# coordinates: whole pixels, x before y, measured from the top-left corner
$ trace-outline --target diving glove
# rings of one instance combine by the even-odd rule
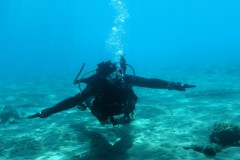
[[[46,118],[49,116],[46,114],[43,113],[45,112],[40,112],[36,113],[27,117],[28,119],[39,118],[37,117],[42,118]]]
[[[184,84],[183,84],[179,82],[169,82],[167,86],[168,91],[169,90],[173,90],[184,91],[188,88],[192,88],[197,86],[196,85]]]

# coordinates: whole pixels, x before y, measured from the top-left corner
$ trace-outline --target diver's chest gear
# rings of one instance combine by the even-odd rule
[[[126,88],[116,87],[110,86],[112,87],[107,87],[100,89],[99,90],[94,96],[91,107],[89,107],[93,115],[101,122],[109,119],[113,124],[114,125],[115,123],[114,116],[124,114],[125,117],[129,117],[129,115],[133,115],[133,112],[138,99],[134,92],[132,88],[128,87]]]
[[[125,101],[125,103],[121,102],[112,104],[107,104],[103,105],[99,104],[96,100],[94,103],[90,108],[90,109],[92,113],[99,121],[99,122],[103,122],[109,120],[114,126],[118,124],[118,120],[117,122],[114,117],[115,116],[119,115],[124,114],[124,119],[128,120],[133,119],[134,111],[137,100],[133,100],[129,101]]]

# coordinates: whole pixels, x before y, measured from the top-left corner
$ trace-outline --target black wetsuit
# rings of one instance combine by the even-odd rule
[[[134,92],[132,88],[134,86],[151,88],[168,89],[170,82],[159,79],[150,79],[137,76],[125,75],[122,79],[115,82],[109,82],[106,78],[102,78],[96,74],[88,78],[82,80],[82,82],[87,84],[87,87],[80,93],[72,97],[66,99],[57,104],[52,107],[42,110],[41,114],[41,118],[47,117],[55,113],[63,111],[74,107],[81,104],[85,101],[91,97],[93,97],[93,106],[89,107],[94,116],[100,121],[103,121],[115,115],[124,114],[127,116],[135,109],[135,105],[137,101],[137,97]]]

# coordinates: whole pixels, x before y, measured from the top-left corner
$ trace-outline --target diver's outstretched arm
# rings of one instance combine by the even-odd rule
[[[127,81],[134,86],[144,87],[151,88],[167,89],[172,90],[184,91],[188,88],[191,88],[196,87],[195,85],[183,84],[179,82],[171,82],[159,79],[153,78],[146,78],[137,76],[133,76],[127,75],[126,78]]]
[[[45,109],[38,113],[36,113],[32,115],[27,117],[28,118],[30,119],[39,117],[42,118],[46,118],[51,115],[57,113],[74,107],[80,104],[85,100],[91,95],[91,93],[90,89],[85,89],[80,95],[80,93],[72,97],[66,99],[62,101],[51,107]]]

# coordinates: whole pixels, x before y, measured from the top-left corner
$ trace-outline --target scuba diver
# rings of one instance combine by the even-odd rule
[[[89,108],[91,112],[98,120],[101,124],[105,124],[111,122],[114,126],[119,124],[128,123],[133,120],[133,116],[136,103],[138,102],[138,98],[134,92],[132,87],[134,86],[152,88],[173,90],[184,91],[188,88],[197,87],[194,85],[185,84],[178,82],[171,82],[159,79],[151,78],[146,78],[138,76],[135,76],[135,72],[131,65],[127,64],[125,59],[122,56],[118,67],[117,63],[113,63],[110,61],[103,61],[97,65],[96,73],[84,79],[85,73],[79,80],[78,78],[85,64],[85,62],[81,69],[74,82],[76,84],[85,83],[86,85],[85,89],[81,92],[72,97],[66,99],[49,108],[47,108],[38,113],[32,115],[27,118],[46,118],[51,115],[65,110],[70,109],[76,106],[81,110],[85,110]],[[130,67],[133,71],[133,75],[125,74],[127,67]],[[119,115],[123,116],[117,120],[113,117]]]

